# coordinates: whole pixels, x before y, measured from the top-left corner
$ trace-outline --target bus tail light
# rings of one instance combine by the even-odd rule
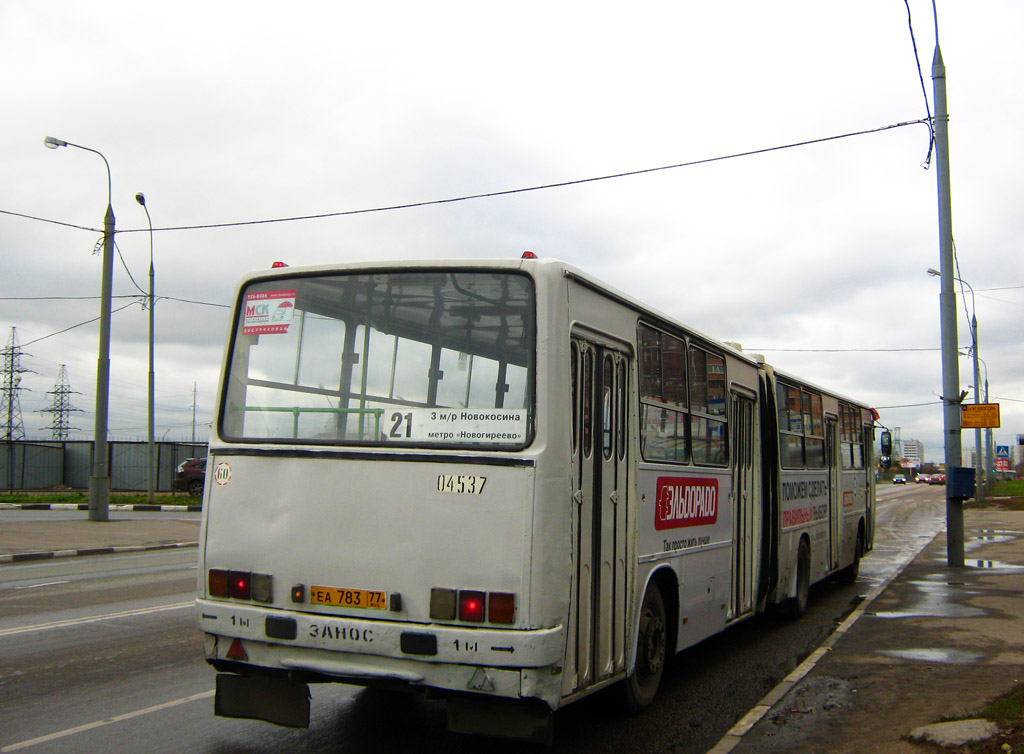
[[[229,571],[229,596],[233,598],[247,600],[251,598],[251,572]]]
[[[487,592],[476,590],[458,590],[447,588],[432,588],[430,598],[430,618],[434,620],[450,621],[457,619],[461,621],[479,623],[486,621],[493,623],[512,624],[515,620],[515,594],[503,592]]]
[[[432,588],[430,596],[430,618],[434,620],[454,620],[456,617],[456,592],[454,589],[442,588]]]
[[[252,600],[269,604],[273,599],[273,576],[266,574],[220,569],[210,569],[208,573],[208,592],[211,597],[229,598],[244,600]]]
[[[483,622],[485,613],[485,595],[483,591],[463,590],[459,592],[459,619],[463,621],[472,622]]]
[[[511,624],[514,622],[515,610],[515,595],[510,593],[504,593],[492,592],[488,594],[488,620],[493,623]]]
[[[217,597],[228,597],[230,593],[229,584],[229,576],[228,571],[219,569],[211,569],[208,574],[208,588],[210,596]]]
[[[273,580],[271,575],[265,574],[253,573],[251,577],[252,599],[257,602],[268,603],[272,602],[272,586]]]

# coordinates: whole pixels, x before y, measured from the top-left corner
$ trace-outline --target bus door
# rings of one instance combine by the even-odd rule
[[[828,571],[834,570],[839,567],[842,541],[843,519],[841,480],[837,417],[831,416],[826,416],[825,429],[825,451],[828,470],[829,508],[829,558]]]
[[[627,544],[628,424],[628,382],[630,371],[629,355],[609,342],[598,342],[593,336],[574,335],[571,342],[573,447],[573,545],[574,577],[569,644],[566,662],[575,665],[563,689],[566,695],[601,681],[625,669],[626,611],[628,603],[626,549]]]
[[[760,511],[757,507],[756,482],[757,469],[754,461],[756,449],[755,430],[756,403],[753,397],[733,392],[731,404],[731,455],[733,467],[732,492],[734,552],[731,600],[729,615],[730,620],[751,612],[754,608],[756,563],[757,553],[755,549]]]
[[[867,552],[873,548],[875,525],[875,481],[874,477],[875,461],[873,454],[874,434],[873,424],[865,424],[862,431],[863,451],[862,464],[858,468],[862,470],[865,499],[865,530],[864,551]]]

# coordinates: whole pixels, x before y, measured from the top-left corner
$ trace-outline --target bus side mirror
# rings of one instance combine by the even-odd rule
[[[892,436],[890,431],[883,431],[881,435],[881,455],[885,457],[890,457],[892,454]]]

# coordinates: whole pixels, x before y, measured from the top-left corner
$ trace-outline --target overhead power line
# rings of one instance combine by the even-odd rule
[[[277,218],[194,225],[153,228],[151,232],[160,232],[227,228],[325,219],[345,216],[402,210],[533,192],[637,176],[764,154],[801,147],[805,147],[843,139],[879,133],[908,126],[925,125],[931,132],[931,117],[922,119],[901,122],[879,127],[780,145],[668,165],[586,178],[449,198],[369,208]],[[101,233],[102,229],[71,224],[0,209],[3,214]],[[119,234],[151,231],[147,228],[117,230]]]

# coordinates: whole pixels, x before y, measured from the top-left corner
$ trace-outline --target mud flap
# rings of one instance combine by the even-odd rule
[[[224,673],[216,675],[215,712],[217,716],[260,720],[283,726],[302,728],[308,728],[310,717],[309,689],[307,683],[294,683],[284,678],[264,676],[244,676]]]
[[[448,731],[476,735],[484,735],[523,740],[550,746],[553,740],[553,714],[551,708],[540,699],[528,699],[516,700],[462,694],[447,699]]]

